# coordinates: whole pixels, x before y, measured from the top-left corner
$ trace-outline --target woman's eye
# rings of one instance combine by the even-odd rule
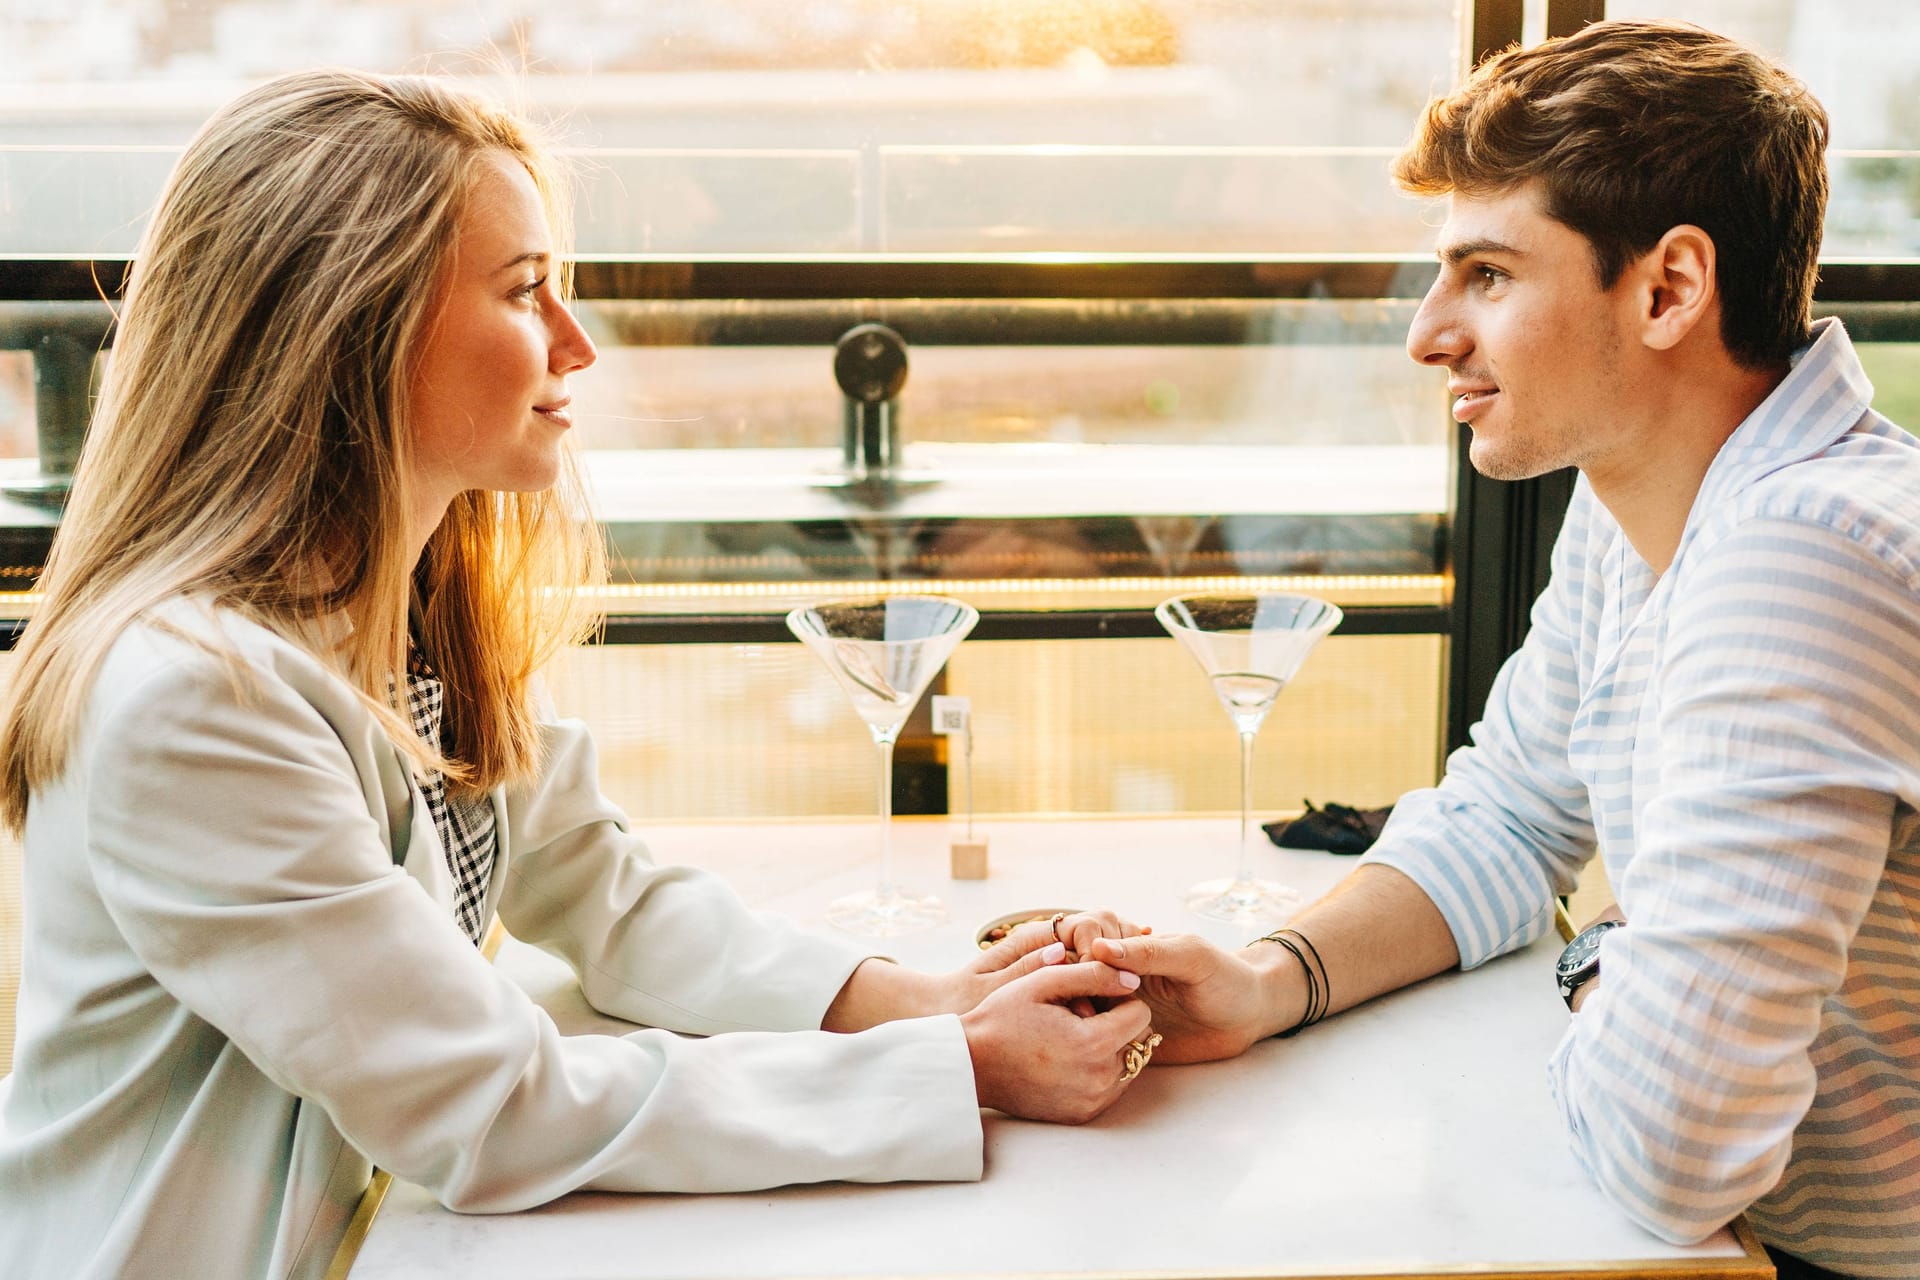
[[[512,296],[521,300],[531,300],[547,282],[547,277],[543,276],[530,281],[516,289]]]

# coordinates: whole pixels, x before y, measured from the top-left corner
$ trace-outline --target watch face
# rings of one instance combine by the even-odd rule
[[[1567,945],[1557,964],[1557,972],[1563,976],[1569,976],[1585,968],[1595,961],[1603,936],[1620,922],[1610,921],[1590,927],[1579,934]]]

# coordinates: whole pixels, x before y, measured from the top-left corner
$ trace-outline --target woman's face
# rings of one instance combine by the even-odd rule
[[[496,153],[484,161],[457,229],[455,245],[429,313],[427,336],[413,375],[415,479],[424,534],[437,524],[454,495],[470,489],[532,491],[546,488],[557,479],[562,438],[571,424],[566,376],[594,363],[596,348],[555,291],[550,233],[541,199],[527,170],[508,153]]]

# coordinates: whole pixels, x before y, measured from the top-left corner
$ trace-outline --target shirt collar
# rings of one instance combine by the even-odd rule
[[[1821,453],[1854,427],[1869,410],[1875,392],[1839,319],[1828,316],[1813,323],[1811,342],[1792,353],[1789,372],[1728,438],[1707,472],[1692,509],[1695,520],[1725,499],[1779,469]]]

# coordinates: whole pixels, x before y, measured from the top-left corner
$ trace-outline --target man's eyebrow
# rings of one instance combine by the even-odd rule
[[[1525,251],[1507,243],[1487,238],[1479,238],[1455,243],[1440,250],[1438,256],[1447,266],[1455,266],[1470,258],[1487,254],[1512,257],[1525,255]]]
[[[539,265],[546,265],[550,255],[543,251],[530,251],[521,254],[502,264],[496,269],[496,273],[512,269],[529,262]]]

